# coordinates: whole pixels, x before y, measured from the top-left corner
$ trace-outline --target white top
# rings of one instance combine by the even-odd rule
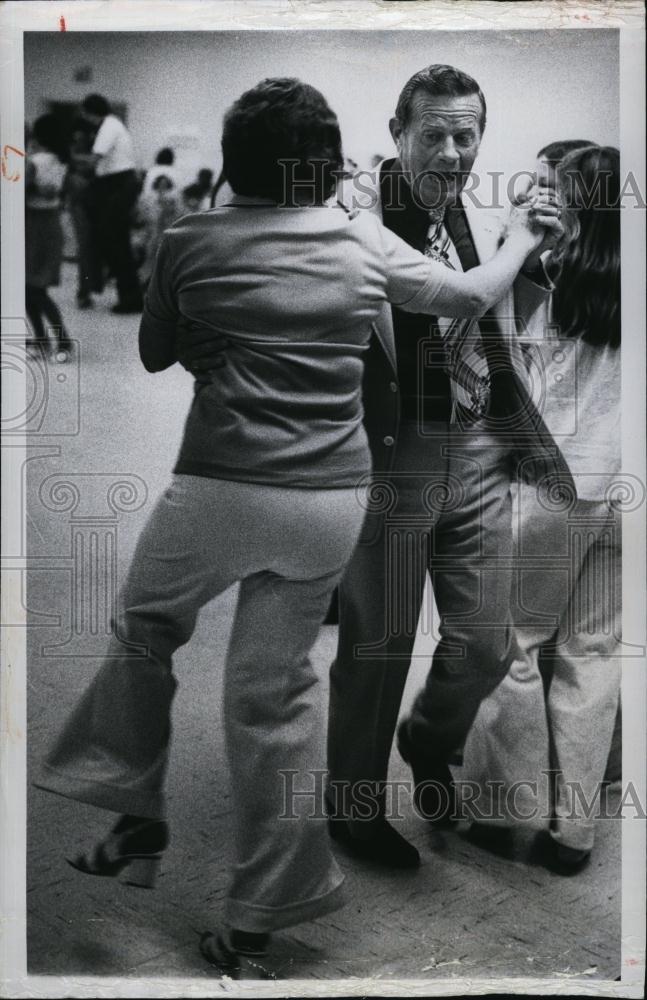
[[[153,183],[160,177],[164,176],[168,178],[175,189],[179,186],[178,174],[176,168],[172,165],[154,164],[146,173],[143,184],[142,191],[142,196],[154,195]]]
[[[28,155],[28,176],[31,183],[26,194],[26,206],[31,209],[56,209],[60,207],[62,190],[67,168],[54,153],[42,151]]]
[[[580,500],[601,500],[608,496],[608,490],[620,471],[621,457],[620,403],[621,399],[621,359],[620,348],[593,346],[577,338],[560,337],[555,326],[551,325],[549,303],[534,316],[527,348],[534,391],[533,396],[573,475]]]
[[[105,117],[96,135],[92,152],[101,156],[96,167],[96,176],[100,177],[134,169],[136,165],[131,137],[122,122],[115,116],[111,114]]]

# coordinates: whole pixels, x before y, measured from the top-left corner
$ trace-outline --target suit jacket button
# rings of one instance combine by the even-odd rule
[[[390,382],[389,389],[390,387],[390,391],[394,392],[394,393],[398,391],[398,386],[396,382]]]
[[[388,435],[384,437],[383,441],[385,445],[390,447],[394,445],[394,439],[392,436]]]

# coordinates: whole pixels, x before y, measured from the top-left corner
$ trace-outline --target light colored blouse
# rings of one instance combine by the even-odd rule
[[[174,343],[177,326],[194,331],[206,326],[227,338],[226,363],[207,384],[197,383],[175,472],[252,482],[310,488],[354,486],[370,468],[370,453],[364,428],[361,392],[363,361],[373,323],[386,300],[410,312],[433,312],[435,299],[446,282],[448,269],[411,248],[370,213],[349,214],[339,206],[283,208],[238,197],[230,205],[180,219],[164,234],[149,287],[140,330],[140,352],[148,370],[161,370],[176,361]]]
[[[553,324],[549,300],[533,318],[526,349],[534,388],[534,398],[573,475],[579,500],[604,500],[612,483],[617,478],[621,464],[621,359],[620,348],[593,346],[578,338],[561,337]]]
[[[62,191],[67,169],[66,165],[62,163],[55,154],[47,151],[40,151],[28,155],[27,187],[25,203],[27,208],[39,210],[50,210],[60,208],[62,195]]]

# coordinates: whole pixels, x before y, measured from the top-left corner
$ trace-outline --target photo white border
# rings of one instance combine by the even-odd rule
[[[471,0],[415,0],[405,3],[376,0],[299,0],[122,0],[79,0],[59,3],[18,1],[0,7],[0,89],[2,132],[0,143],[22,148],[24,123],[22,31],[60,30],[63,22],[67,31],[278,30],[487,30],[620,28],[621,157],[636,170],[641,192],[645,192],[644,8],[641,2],[580,3],[567,0],[517,3]],[[24,612],[20,590],[10,576],[2,590],[2,621],[23,621],[23,627],[3,628],[0,685],[0,825],[3,847],[0,857],[0,909],[3,931],[0,937],[0,993],[12,997],[205,997],[221,990],[232,996],[446,996],[500,992],[533,995],[565,993],[575,996],[642,997],[645,972],[645,823],[633,819],[622,823],[622,982],[587,981],[566,976],[548,979],[404,980],[347,979],[330,982],[289,980],[273,983],[186,979],[28,976],[26,972],[26,677]],[[623,396],[623,469],[647,482],[645,454],[645,211],[622,215],[622,322],[632,341],[625,339],[622,362]],[[0,184],[2,219],[2,336],[21,334],[24,311],[24,221],[22,185],[2,177]],[[643,506],[623,516],[623,633],[626,640],[645,647],[646,514]],[[646,666],[644,658],[629,659],[623,666],[623,781],[630,777],[643,804],[646,800]],[[3,448],[2,508],[2,552],[14,551],[16,524],[12,517],[25,453],[25,440],[12,437],[9,448]],[[3,392],[3,413],[13,414],[25,409],[25,387],[12,371]]]

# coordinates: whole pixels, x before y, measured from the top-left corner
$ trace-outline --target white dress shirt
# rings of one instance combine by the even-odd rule
[[[123,123],[115,116],[111,114],[105,117],[96,135],[92,151],[101,157],[96,166],[96,176],[101,177],[134,169],[136,165],[134,155],[132,140]]]

